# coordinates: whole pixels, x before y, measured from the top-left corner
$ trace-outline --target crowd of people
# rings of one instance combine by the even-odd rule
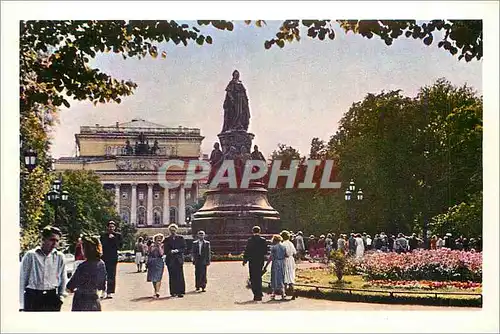
[[[291,239],[298,252],[300,260],[307,259],[312,262],[315,261],[328,261],[331,250],[341,250],[347,255],[352,256],[361,257],[368,251],[405,253],[418,249],[429,249],[434,250],[444,248],[468,251],[482,251],[482,242],[481,238],[467,238],[463,236],[454,239],[451,233],[447,233],[442,237],[437,235],[433,235],[426,244],[423,239],[419,237],[414,233],[409,236],[399,233],[397,235],[383,233],[375,234],[373,238],[368,233],[361,233],[339,234],[337,238],[336,233],[331,233],[323,234],[318,237],[311,235],[307,238],[303,236],[303,231],[295,233],[291,232]]]
[[[63,233],[56,227],[47,226],[41,231],[42,241],[41,245],[27,252],[21,260],[20,277],[20,311],[60,311],[66,292],[74,292],[72,311],[101,311],[100,299],[112,299],[116,289],[116,272],[118,260],[118,251],[122,246],[122,236],[116,229],[116,224],[111,220],[107,225],[107,232],[99,236],[84,235],[78,240],[75,251],[76,260],[74,273],[69,281],[66,273],[64,255],[56,248]],[[262,277],[271,263],[271,299],[281,296],[282,300],[288,295],[297,298],[294,292],[296,261],[329,261],[329,256],[333,250],[343,251],[348,256],[362,257],[367,251],[405,253],[421,248],[436,249],[445,248],[469,251],[482,251],[481,239],[459,237],[455,239],[448,232],[444,237],[432,236],[427,247],[415,233],[408,237],[400,233],[396,236],[382,232],[372,237],[365,233],[340,234],[337,239],[335,233],[328,233],[317,238],[312,235],[306,239],[301,231],[294,233],[285,230],[272,237],[269,257],[268,241],[260,235],[261,230],[258,225],[252,228],[253,235],[248,240],[243,256],[243,266],[249,263],[249,279],[255,302],[263,299],[262,286]],[[172,223],[168,228],[170,235],[157,234],[145,243],[140,237],[135,246],[137,271],[142,272],[145,264],[146,281],[153,284],[153,299],[159,298],[165,265],[167,267],[170,296],[182,298],[186,291],[186,287],[183,267],[186,241],[182,236],[177,234],[178,226]],[[195,291],[205,292],[207,284],[207,269],[211,261],[211,251],[210,242],[206,240],[204,231],[197,231],[197,239],[192,243],[191,254],[192,263],[195,267]]]
[[[75,249],[75,270],[70,280],[68,281],[64,255],[56,248],[63,233],[56,227],[47,226],[41,231],[42,241],[41,245],[26,252],[21,261],[20,278],[20,311],[60,311],[64,299],[70,292],[74,292],[72,311],[101,311],[100,299],[112,299],[116,289],[116,272],[118,260],[118,251],[122,246],[122,235],[116,231],[116,224],[111,220],[107,225],[107,232],[99,236],[83,235],[78,240]],[[183,298],[186,288],[183,267],[186,242],[182,236],[177,234],[178,226],[172,223],[168,228],[170,234],[166,237],[161,234],[155,235],[150,242],[144,243],[141,237],[136,244],[137,259],[137,271],[142,272],[143,263],[146,263],[147,272],[146,281],[152,283],[154,293],[152,298],[159,299],[162,279],[165,265],[169,276],[169,290],[172,297]],[[202,230],[197,232],[198,239],[193,242],[191,255],[193,264],[195,268],[195,281],[196,291],[206,292],[207,278],[207,268],[210,264],[211,252],[209,241],[205,240],[205,234]]]

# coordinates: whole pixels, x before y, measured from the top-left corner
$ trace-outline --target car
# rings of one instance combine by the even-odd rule
[[[131,250],[126,250],[124,251],[119,251],[118,254],[118,262],[135,262],[135,253]]]
[[[69,279],[73,274],[75,269],[75,257],[74,255],[69,253],[65,253],[64,256],[64,260],[66,267],[67,275]]]

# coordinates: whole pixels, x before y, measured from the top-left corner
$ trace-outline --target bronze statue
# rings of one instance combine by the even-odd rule
[[[131,145],[129,140],[126,140],[125,154],[128,155],[132,155],[133,153],[133,149]]]
[[[215,175],[223,160],[223,154],[221,150],[220,149],[219,143],[215,142],[213,148],[214,148],[210,156],[209,161],[211,165],[211,168],[208,179],[208,183],[210,183]]]
[[[258,150],[258,146],[256,145],[254,145],[254,150],[251,155],[253,161],[254,160],[259,160],[266,161],[266,160],[262,153]]]
[[[155,140],[154,143],[153,147],[151,149],[151,153],[152,155],[156,155],[159,149],[159,145],[157,140]]]
[[[226,87],[226,97],[223,105],[224,111],[224,122],[222,132],[234,130],[242,130],[246,131],[248,130],[250,115],[248,100],[245,88],[239,79],[239,73],[236,69],[233,73],[233,78]]]

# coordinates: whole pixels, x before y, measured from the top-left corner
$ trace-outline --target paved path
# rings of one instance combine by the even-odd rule
[[[346,310],[427,310],[431,311],[440,310],[471,310],[464,308],[438,307],[414,305],[390,305],[320,300],[304,298],[299,298],[293,301],[271,301],[269,296],[265,295],[263,302],[253,302],[251,290],[245,289],[245,284],[248,273],[248,267],[243,267],[240,262],[214,262],[208,269],[208,280],[207,291],[203,293],[194,291],[194,266],[190,263],[186,263],[184,267],[186,282],[186,294],[184,298],[171,298],[168,289],[168,274],[165,267],[160,299],[156,300],[152,299],[153,291],[152,284],[146,281],[146,273],[137,273],[135,264],[131,263],[118,264],[117,283],[117,293],[114,298],[102,301],[103,311],[139,311],[152,310],[163,311],[182,310],[186,311],[195,310],[317,310],[325,311]],[[71,311],[72,295],[65,300],[62,311]]]

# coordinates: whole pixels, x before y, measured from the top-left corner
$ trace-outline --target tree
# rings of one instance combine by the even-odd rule
[[[103,188],[98,176],[93,171],[79,170],[67,171],[62,174],[62,181],[63,189],[69,192],[68,202],[59,205],[57,215],[58,219],[55,223],[62,231],[69,246],[69,251],[74,251],[74,246],[81,233],[98,234],[104,233],[106,229],[106,224],[110,219],[116,222],[124,240],[124,247],[128,247],[135,242],[135,236],[136,228],[121,220],[116,211],[114,200],[114,193]],[[54,225],[55,217],[55,208],[46,201],[43,206],[44,214],[39,228],[48,225]],[[57,176],[51,173],[51,179]]]
[[[422,40],[425,45],[433,44],[435,31],[444,32],[444,36],[438,43],[438,47],[446,50],[454,56],[460,51],[459,60],[464,59],[468,62],[475,58],[479,61],[483,57],[483,45],[482,20],[435,20],[420,22],[413,20],[338,20],[336,21],[345,32],[352,32],[370,39],[376,35],[389,46],[395,40],[402,36]],[[299,41],[301,37],[300,29],[301,25],[307,28],[307,36],[314,39],[324,40],[327,36],[332,41],[335,37],[335,31],[331,20],[285,20],[282,25],[276,37],[265,42],[266,50],[276,44],[281,48],[285,47],[285,42]]]
[[[362,186],[365,196],[365,204],[360,207],[362,220],[366,223],[360,226],[370,231],[404,232],[421,231],[433,216],[446,212],[448,208],[467,200],[469,195],[477,193],[482,187],[482,100],[469,86],[456,87],[444,79],[440,79],[432,85],[421,89],[417,97],[413,98],[403,96],[400,91],[367,95],[363,101],[355,103],[341,120],[338,132],[330,139],[328,151],[338,156],[341,180],[345,183],[351,178],[355,179],[358,186]]]
[[[475,194],[470,195],[466,201],[449,208],[446,212],[433,217],[430,227],[432,233],[442,236],[446,233],[452,233],[453,236],[458,236],[462,235],[466,237],[472,237],[476,238],[482,236],[482,191]]]

